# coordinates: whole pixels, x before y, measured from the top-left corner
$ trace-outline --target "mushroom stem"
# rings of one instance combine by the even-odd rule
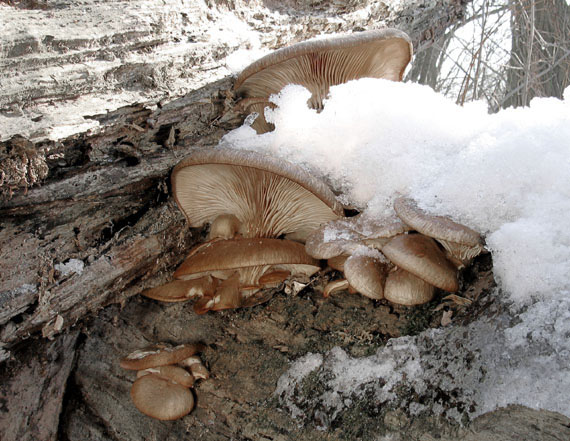
[[[349,289],[349,282],[345,279],[340,279],[328,283],[325,287],[323,293],[323,297],[327,298],[332,294],[336,292]]]

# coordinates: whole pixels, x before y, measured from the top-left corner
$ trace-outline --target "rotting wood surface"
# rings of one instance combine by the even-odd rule
[[[461,17],[463,5],[455,0],[433,2],[411,1],[391,10],[381,2],[355,1],[339,7],[338,2],[323,2],[315,9],[313,2],[295,2],[279,7],[270,2],[190,2],[193,7],[166,9],[151,0],[117,3],[112,8],[105,2],[84,3],[91,15],[79,14],[72,0],[52,3],[21,2],[16,5],[0,4],[1,17],[10,17],[3,37],[4,58],[0,58],[3,87],[0,99],[0,119],[10,134],[15,120],[30,139],[17,135],[0,144],[0,263],[0,362],[9,356],[5,349],[39,332],[48,338],[74,325],[76,321],[110,303],[123,302],[149,285],[158,285],[177,264],[196,240],[169,197],[169,172],[173,166],[193,149],[210,147],[239,122],[222,118],[231,100],[227,93],[232,83],[220,61],[235,48],[235,40],[223,42],[209,32],[231,14],[262,35],[262,45],[273,48],[325,32],[341,32],[395,25],[409,33],[417,49],[430,45],[433,36]],[[96,128],[52,141],[46,139],[48,132],[28,127],[50,122],[53,136],[70,121],[57,118],[56,105],[73,105],[75,97],[109,100],[121,91],[134,88],[150,101],[123,107],[108,113],[83,115],[83,121],[97,121]],[[163,52],[191,30],[192,56]],[[170,83],[145,82],[140,66],[155,72],[170,69]],[[96,22],[94,39],[82,41],[86,19]],[[120,54],[130,54],[137,62],[120,62]],[[164,86],[172,89],[159,96],[152,93]],[[21,34],[19,26],[29,26],[30,32]],[[102,71],[102,75],[92,79],[92,71]],[[92,70],[81,73],[87,61]],[[182,89],[174,77],[185,80]]]

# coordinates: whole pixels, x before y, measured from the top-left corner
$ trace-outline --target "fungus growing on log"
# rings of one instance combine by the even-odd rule
[[[409,272],[400,268],[396,268],[388,274],[385,284],[384,291],[384,296],[389,302],[408,306],[412,306],[427,303],[433,298],[435,290],[434,286],[415,276]]]
[[[418,232],[435,239],[446,249],[449,258],[459,267],[465,266],[472,259],[483,251],[483,242],[479,233],[465,226],[453,221],[447,217],[430,215],[418,207],[414,200],[408,198],[400,197],[395,200],[393,208],[402,221]]]
[[[258,103],[269,100],[270,95],[277,93],[287,84],[298,84],[307,88],[312,94],[308,105],[314,109],[321,109],[331,86],[344,83],[359,78],[382,78],[394,81],[401,81],[404,71],[412,56],[412,45],[409,36],[400,30],[387,28],[356,33],[346,36],[302,42],[276,51],[256,61],[244,69],[235,81],[234,88],[237,96]],[[255,128],[261,134],[269,127],[265,121],[262,110],[256,109],[259,114],[258,120],[262,119]]]
[[[255,296],[259,290],[277,286],[286,279],[297,275],[310,276],[319,270],[318,262],[305,253],[304,246],[297,242],[287,240],[264,238],[235,238],[237,239],[212,241],[201,245],[195,248],[174,274],[174,278],[189,280],[200,280],[207,276],[217,279],[216,288],[208,292],[204,292],[202,298],[195,303],[194,308],[197,313],[204,313],[208,311],[256,305],[268,300],[267,295]],[[168,289],[168,285],[154,289]]]
[[[164,344],[160,344],[152,347],[134,351],[120,361],[121,367],[131,370],[137,370],[137,378],[131,388],[131,398],[136,408],[145,415],[161,420],[173,420],[181,418],[191,412],[194,407],[194,397],[188,388],[193,387],[196,379],[205,379],[210,376],[198,356],[193,355],[205,349],[203,344],[184,344],[174,347]],[[196,366],[197,376],[185,369],[184,366]]]
[[[224,149],[213,149],[194,154],[179,163],[173,171],[172,178],[173,193],[176,201],[188,220],[191,227],[198,227],[208,222],[216,222],[217,217],[232,215],[237,219],[237,233],[245,238],[262,237],[278,237],[282,235],[288,235],[296,240],[304,241],[309,234],[320,226],[342,215],[343,211],[335,196],[326,185],[309,174],[299,167],[288,162],[252,152]]]
[[[415,275],[428,283],[446,291],[453,292],[458,290],[459,286],[457,278],[457,270],[431,238],[418,234],[404,234],[393,237],[382,249],[382,253],[395,265]]]
[[[131,397],[135,405],[139,411],[148,416],[160,420],[176,420],[186,415],[191,412],[194,406],[194,397],[188,388],[172,381],[153,374],[149,374],[138,378],[134,383],[131,389]]]

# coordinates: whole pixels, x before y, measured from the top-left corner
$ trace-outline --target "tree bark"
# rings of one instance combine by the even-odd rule
[[[514,0],[511,2],[512,14],[511,24],[512,38],[511,58],[507,78],[507,95],[503,101],[503,107],[510,107],[527,106],[533,97],[553,97],[562,98],[564,90],[570,83],[570,6],[563,0]]]

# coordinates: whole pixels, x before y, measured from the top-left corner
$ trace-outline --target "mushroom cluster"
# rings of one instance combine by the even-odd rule
[[[274,106],[269,100],[270,95],[280,92],[287,84],[297,84],[306,87],[312,94],[308,104],[311,108],[320,110],[331,86],[366,77],[401,81],[404,71],[412,56],[412,45],[409,36],[400,30],[388,28],[355,33],[347,36],[302,42],[273,52],[253,63],[244,69],[235,81],[234,88],[235,93],[240,99],[235,109],[246,115],[254,113],[259,114],[251,126],[260,134],[273,130],[273,126],[264,119],[264,108]]]
[[[197,344],[185,344],[174,347],[168,345],[160,344],[153,347],[135,351],[124,358],[120,362],[120,366],[125,369],[137,371],[137,378],[131,389],[131,397],[138,410],[146,415],[159,420],[173,420],[178,419],[190,413],[194,407],[195,399],[190,389],[198,379],[205,379],[209,378],[209,373],[199,358],[195,355],[204,349],[203,345]]]
[[[330,189],[298,166],[256,153],[219,148],[194,154],[179,163],[172,173],[172,186],[175,199],[192,227],[210,224],[209,241],[195,247],[174,274],[174,282],[144,291],[143,295],[160,301],[177,302],[197,298],[193,309],[200,314],[213,310],[252,306],[267,301],[271,295],[263,289],[279,286],[285,279],[310,276],[320,269],[318,262],[307,254],[302,243],[311,232],[330,221],[337,219],[343,214],[343,209]]]
[[[375,221],[361,217],[350,218],[333,221],[317,230],[306,240],[306,251],[312,256],[319,259],[328,259],[329,266],[344,273],[345,279],[334,281],[326,286],[324,292],[325,297],[338,290],[348,289],[374,299],[386,299],[394,303],[405,305],[416,305],[428,302],[432,299],[436,288],[453,293],[459,289],[458,270],[469,264],[473,258],[484,250],[482,239],[478,233],[471,229],[442,216],[433,216],[420,209],[412,199],[401,197],[394,201],[394,210],[398,218],[381,221]]]

